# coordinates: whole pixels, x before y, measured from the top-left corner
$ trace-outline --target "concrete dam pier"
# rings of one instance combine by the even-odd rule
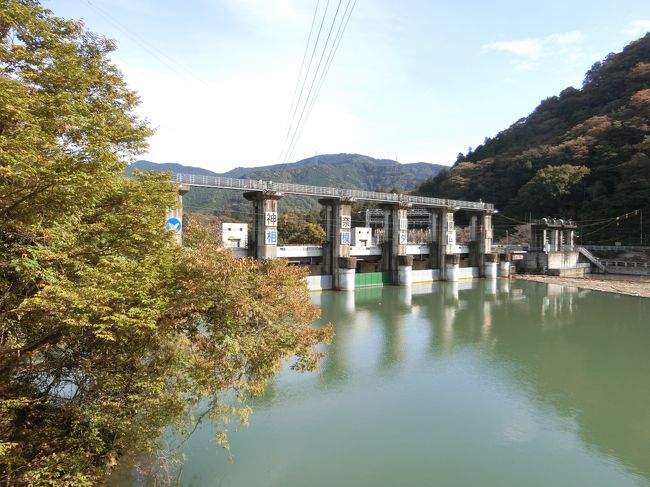
[[[481,277],[494,278],[500,275],[509,275],[509,262],[498,262],[499,256],[492,251],[492,215],[497,212],[492,204],[486,203],[347,189],[174,173],[173,180],[180,185],[179,195],[195,186],[242,191],[244,197],[252,203],[254,216],[250,233],[239,224],[231,224],[230,230],[239,232],[238,245],[230,249],[235,255],[265,259],[286,258],[292,263],[310,265],[311,275],[307,278],[310,289],[353,290],[359,286],[387,283],[407,286],[413,283],[439,280],[456,281],[463,279]],[[278,202],[286,194],[291,194],[315,197],[324,208],[326,240],[322,246],[278,246]],[[374,221],[381,220],[381,238],[373,237],[370,228],[352,226],[352,205],[358,201],[373,202],[377,208],[371,213]],[[457,245],[455,219],[461,213],[470,230],[466,245]],[[426,242],[409,242],[409,223],[416,218],[426,234]],[[183,216],[177,212],[174,219]],[[175,227],[179,234],[183,230]]]

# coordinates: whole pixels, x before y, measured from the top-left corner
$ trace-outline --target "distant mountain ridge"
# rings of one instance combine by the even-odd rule
[[[191,166],[175,163],[157,163],[145,160],[138,160],[127,167],[127,175],[131,175],[134,170],[153,171],[167,171],[198,175],[206,175],[217,176],[218,174],[212,171],[198,167]]]
[[[409,191],[426,179],[436,175],[447,166],[421,162],[406,164],[387,159],[379,159],[357,154],[326,154],[312,157],[293,163],[271,165],[247,168],[239,167],[224,173],[217,173],[203,168],[174,163],[159,163],[143,160],[136,161],[127,168],[128,175],[135,169],[151,171],[164,171],[181,172],[189,174],[221,176],[237,178],[272,180],[282,182],[372,190],[379,188],[392,189],[400,191]]]
[[[148,171],[168,171],[199,175],[207,175],[291,183],[368,190],[382,190],[410,191],[423,181],[436,175],[447,166],[420,162],[408,164],[401,164],[395,160],[379,159],[357,154],[331,154],[312,157],[294,163],[245,168],[239,167],[224,173],[217,173],[206,169],[174,163],[159,163],[143,160],[136,161],[127,168],[127,174],[131,174],[136,169]],[[216,191],[209,188],[195,187],[184,198],[184,206],[188,211],[219,215],[226,214],[237,220],[246,221],[250,218],[250,203],[243,199],[240,193],[226,190]],[[279,202],[281,211],[299,210],[304,211],[320,209],[316,198],[287,195]]]

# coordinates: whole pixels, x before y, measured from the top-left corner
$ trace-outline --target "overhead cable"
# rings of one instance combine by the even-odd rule
[[[301,63],[299,73],[297,77],[291,104],[287,117],[287,134],[283,145],[286,144],[291,127],[292,113],[294,106],[297,102],[296,97],[302,76],[305,62],[311,41],[311,39],[320,3],[320,0],[317,0],[316,6],[312,20],[308,37]],[[279,160],[282,156],[282,153],[278,157]]]
[[[321,50],[318,45],[322,27],[325,22],[329,0],[321,21],[321,26],[312,50],[312,56],[303,80],[298,101],[293,106],[293,110],[280,158],[281,162],[288,162],[312,111],[331,65],[356,4],[356,0],[348,0],[342,14],[339,16],[343,0],[339,0],[336,10],[333,15],[327,36]],[[320,50],[320,56],[315,71],[311,71],[312,61],[316,50]],[[302,96],[307,86],[307,79],[311,79],[306,97]],[[332,39],[332,34],[336,28],[336,33]]]
[[[315,94],[312,98],[304,121],[299,128],[295,143],[299,140],[305,126],[310,117],[316,101],[319,95],[335,55],[338,50],[340,43],[357,1],[348,0],[342,19],[344,19],[339,25],[339,27],[333,43],[333,47],[330,51],[324,69],[321,74]],[[290,147],[290,151],[287,160],[291,157],[294,147]]]
[[[330,0],[327,0],[316,38],[314,42],[311,54],[304,79],[303,78],[297,101],[293,106],[293,110],[291,113],[289,122],[287,128],[287,132],[280,156],[280,162],[283,162],[283,157],[285,153],[285,149],[290,136],[297,112],[300,105],[309,74],[311,70],[312,63],[315,55],[326,18],[327,12],[329,8]],[[320,2],[318,2],[316,8],[315,16],[318,10],[318,6]],[[308,40],[307,48],[309,45],[309,38]],[[298,79],[300,82],[300,77]]]
[[[309,90],[302,106],[299,118],[295,125],[294,131],[285,153],[285,157],[283,162],[287,163],[296,141],[297,143],[297,135],[299,131],[307,108],[310,103],[311,98],[314,87],[317,83],[317,79],[319,75],[319,71],[321,67],[331,36],[333,30],[336,22],[342,1],[343,0],[339,0],[326,40],[320,55],[319,61],[310,84]]]
[[[151,55],[156,58],[177,74],[186,78],[191,78],[207,87],[211,86],[177,61],[171,58],[169,55],[162,51],[135,32],[123,25],[108,12],[89,0],[85,0],[89,7],[94,10],[106,20],[119,30],[129,37],[134,42]]]

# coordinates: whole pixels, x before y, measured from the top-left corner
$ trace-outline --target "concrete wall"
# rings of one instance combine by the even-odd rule
[[[527,252],[524,256],[522,260],[517,263],[517,268],[521,267],[521,271],[525,272],[543,271],[548,268],[548,259],[546,254],[542,252]]]
[[[304,279],[307,281],[308,289],[311,291],[332,289],[332,275],[316,275],[314,276],[308,276]]]
[[[231,254],[237,257],[244,257],[248,256],[248,249],[246,248],[235,247],[231,247],[227,249]]]
[[[357,261],[357,272],[360,273],[379,272],[380,266],[379,262],[378,262]]]
[[[524,255],[523,261],[519,265],[523,265],[523,270],[527,272],[538,271],[545,272],[555,270],[574,269],[578,268],[579,253],[576,251],[558,251],[556,252],[529,252]]]
[[[606,269],[608,273],[614,274],[629,275],[635,275],[650,276],[650,267],[631,267],[615,266],[605,265]]]
[[[412,265],[414,271],[419,270],[431,270],[430,267],[430,259],[426,258],[422,260],[417,259],[419,260],[414,259],[413,263],[413,267]]]
[[[322,275],[318,275],[314,276],[309,276],[305,278],[309,290],[314,291],[332,289],[332,276]],[[429,269],[425,270],[412,270],[412,283],[423,283],[436,281],[440,280],[440,271],[437,269]],[[479,277],[479,268],[476,267],[458,268],[459,278],[463,280],[477,278]]]
[[[372,238],[372,229],[367,227],[354,227],[352,234],[352,241],[351,245],[354,246],[364,247],[368,247],[373,245]]]
[[[222,240],[225,247],[248,248],[248,224],[244,223],[222,223]]]
[[[440,280],[440,269],[427,269],[423,270],[412,270],[412,283],[427,282],[431,282]],[[471,279],[479,277],[479,268],[475,267],[469,267],[465,268],[460,268],[457,270],[459,279]]]
[[[577,264],[577,267],[572,268],[556,269],[548,269],[548,275],[563,277],[583,277],[590,272],[590,264]]]
[[[478,267],[467,267],[463,268],[459,268],[458,271],[458,278],[461,279],[469,279],[478,278],[480,274],[479,269]]]
[[[437,269],[426,269],[422,270],[412,270],[412,282],[414,283],[425,282],[429,282],[436,281],[440,279],[440,271]]]
[[[571,251],[561,252],[551,252],[547,254],[548,258],[548,269],[563,269],[576,268],[578,263],[579,252],[575,251]]]

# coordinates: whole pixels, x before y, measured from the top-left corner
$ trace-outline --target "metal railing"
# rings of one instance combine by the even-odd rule
[[[196,186],[249,191],[271,191],[290,194],[321,197],[342,198],[390,203],[399,203],[456,209],[485,210],[493,210],[495,205],[487,203],[435,198],[350,189],[325,187],[288,183],[278,183],[270,181],[231,178],[218,176],[196,175],[180,173],[173,173],[173,181],[180,184],[186,184],[192,186]]]
[[[569,219],[553,218],[542,218],[540,219],[533,219],[531,223],[535,225],[561,226],[566,227],[573,228],[577,228],[576,223]]]
[[[407,216],[409,224],[422,225],[428,225],[431,218],[431,214],[427,209],[418,207],[408,209]],[[380,208],[368,208],[366,211],[366,226],[373,225],[384,224],[384,210]]]
[[[644,262],[631,262],[627,261],[607,260],[603,259],[600,261],[604,266],[611,267],[615,267],[638,268],[650,268],[650,263]]]
[[[650,251],[650,247],[644,246],[626,246],[620,245],[616,246],[602,245],[583,245],[583,247],[593,251],[597,251],[601,250],[606,251],[638,251],[645,252]]]
[[[601,271],[606,272],[605,266],[601,260],[600,260],[596,257],[587,249],[583,247],[577,247],[579,253],[583,255],[585,257],[592,263],[598,267]]]

